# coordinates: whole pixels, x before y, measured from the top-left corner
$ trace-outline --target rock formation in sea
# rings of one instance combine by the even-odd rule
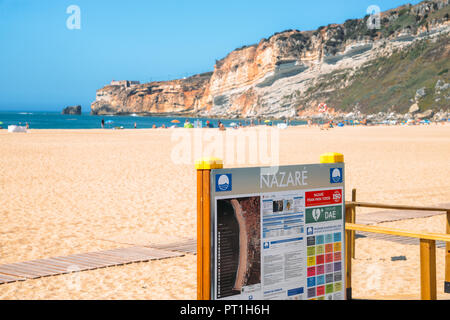
[[[255,44],[235,49],[222,59],[216,61],[213,72],[196,75],[185,79],[145,83],[117,82],[97,90],[96,100],[91,105],[91,114],[143,114],[162,115],[177,114],[191,116],[228,117],[308,118],[317,114],[318,103],[327,103],[330,115],[343,115],[357,111],[363,114],[394,113],[407,113],[411,108],[415,114],[421,114],[430,109],[439,110],[448,108],[450,101],[450,77],[449,0],[422,1],[416,5],[406,5],[381,13],[379,29],[371,29],[369,16],[359,19],[348,20],[342,24],[331,24],[312,31],[285,30]]]
[[[80,115],[82,114],[82,110],[81,105],[77,105],[75,106],[69,106],[63,109],[62,112],[63,115]]]

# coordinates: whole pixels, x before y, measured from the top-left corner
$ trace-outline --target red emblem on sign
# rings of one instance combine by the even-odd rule
[[[305,193],[305,203],[306,207],[319,206],[330,205],[342,203],[342,190],[337,189],[335,190],[328,190],[308,192]]]

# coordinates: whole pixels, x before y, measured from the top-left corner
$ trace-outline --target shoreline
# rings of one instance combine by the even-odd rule
[[[326,128],[324,124],[315,123],[310,125],[306,124],[301,124],[289,125],[285,128],[279,130],[288,130],[296,128],[314,128],[332,132],[335,130],[341,130],[344,128],[417,128],[440,127],[450,127],[450,122],[444,122],[442,123],[419,124],[413,125],[403,124],[391,125],[383,124],[361,125],[346,125],[343,127]],[[174,127],[169,127],[161,128],[163,127],[149,128],[148,127],[142,128],[78,128],[29,128],[27,132],[50,131],[62,131],[66,132],[73,131],[99,131],[103,132],[116,131],[141,131],[145,130],[154,131],[157,129],[184,129],[188,130],[193,129],[218,130],[218,127],[210,128],[203,127],[201,128],[185,128],[182,126],[176,126]],[[238,127],[236,130],[243,129],[272,128],[270,127],[277,128],[277,125],[259,125]],[[5,132],[9,132],[7,128],[0,129],[0,133]],[[231,126],[226,126],[226,130],[234,130]]]

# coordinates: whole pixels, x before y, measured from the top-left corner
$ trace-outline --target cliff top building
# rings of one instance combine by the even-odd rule
[[[115,81],[117,80],[112,80],[110,84],[111,85],[120,86],[131,87],[129,86],[139,85],[140,83],[140,81],[133,81],[125,80],[121,80]]]

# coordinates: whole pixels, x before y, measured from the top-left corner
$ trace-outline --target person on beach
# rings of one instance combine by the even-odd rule
[[[137,123],[135,121],[134,126],[135,130],[137,127]]]
[[[153,124],[152,128],[155,129],[157,128],[155,124]]]
[[[219,126],[219,130],[221,131],[225,131],[226,129],[224,125],[222,125],[224,124],[220,122]]]
[[[101,121],[101,126],[103,130],[105,123],[104,119],[103,118]]]
[[[184,128],[194,128],[193,124],[191,123],[190,123],[189,119],[186,119],[185,123],[184,124]]]
[[[29,129],[29,125],[27,121],[26,123],[26,129],[28,130]]]
[[[207,119],[206,126],[208,128],[214,128],[213,124],[208,120]]]

